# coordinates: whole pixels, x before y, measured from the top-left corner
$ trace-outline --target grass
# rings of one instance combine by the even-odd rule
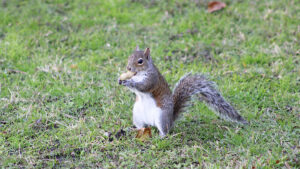
[[[171,0],[162,2],[157,0],[145,1],[140,0],[80,1],[47,0],[9,1],[3,0],[0,6],[0,166],[10,168],[50,168],[54,167],[117,168],[159,168],[226,168],[299,168],[300,103],[299,26],[300,7],[298,0],[225,0],[227,6],[224,10],[211,14],[206,11],[207,1],[189,1]],[[117,77],[125,70],[127,58],[137,45],[151,48],[153,59],[172,87],[181,76],[188,72],[201,72],[210,76],[218,85],[221,92],[251,124],[244,127],[220,119],[202,103],[193,100],[193,106],[178,120],[171,133],[164,139],[160,139],[157,130],[153,130],[153,138],[143,143],[133,138],[135,133],[130,131],[132,124],[132,108],[135,96],[125,88],[117,84]]]

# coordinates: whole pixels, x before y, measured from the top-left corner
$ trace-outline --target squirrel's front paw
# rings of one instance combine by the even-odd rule
[[[119,85],[123,85],[122,84],[123,81],[119,79],[118,80]]]
[[[129,86],[130,82],[127,80],[120,80],[119,78],[118,82],[119,84],[125,86]]]

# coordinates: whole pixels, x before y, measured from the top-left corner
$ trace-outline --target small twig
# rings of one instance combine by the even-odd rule
[[[7,72],[10,74],[20,73],[21,74],[25,74],[27,73],[19,70],[7,69]]]

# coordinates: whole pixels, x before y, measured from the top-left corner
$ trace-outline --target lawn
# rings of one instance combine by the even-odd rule
[[[62,167],[85,168],[183,168],[300,168],[300,53],[300,0],[224,0],[228,6],[219,12],[207,13],[207,0],[170,0],[166,1],[150,0],[100,0],[96,1],[32,0],[2,0],[0,4],[0,166],[7,168],[58,168]],[[221,119],[204,104],[193,99],[192,106],[182,115],[166,138],[161,139],[156,129],[152,128],[153,137],[144,142],[135,139],[132,120],[132,109],[135,97],[128,89],[117,84],[117,80],[120,74],[126,71],[127,58],[135,48],[136,44],[143,48],[150,47],[153,60],[172,87],[187,72],[199,72],[206,75],[217,84],[224,97],[251,123],[245,127]]]

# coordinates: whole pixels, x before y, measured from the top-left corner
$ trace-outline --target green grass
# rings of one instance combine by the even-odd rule
[[[0,4],[0,166],[12,168],[34,167],[43,168],[59,167],[142,168],[177,168],[234,168],[280,168],[284,167],[299,168],[300,102],[300,61],[299,0],[226,0],[227,6],[224,10],[211,14],[206,11],[207,1],[190,1],[171,0],[162,2],[157,0],[145,1],[139,0],[93,1],[33,0],[29,1],[5,0]],[[222,120],[203,104],[194,100],[193,105],[177,122],[170,134],[164,139],[160,139],[157,129],[153,129],[153,138],[144,143],[134,139],[135,133],[130,130],[132,126],[132,108],[135,95],[125,88],[117,84],[117,77],[125,70],[127,58],[137,45],[151,48],[153,60],[172,87],[181,76],[188,72],[199,72],[209,75],[211,80],[215,81],[223,95],[228,99],[251,124],[244,127]]]

